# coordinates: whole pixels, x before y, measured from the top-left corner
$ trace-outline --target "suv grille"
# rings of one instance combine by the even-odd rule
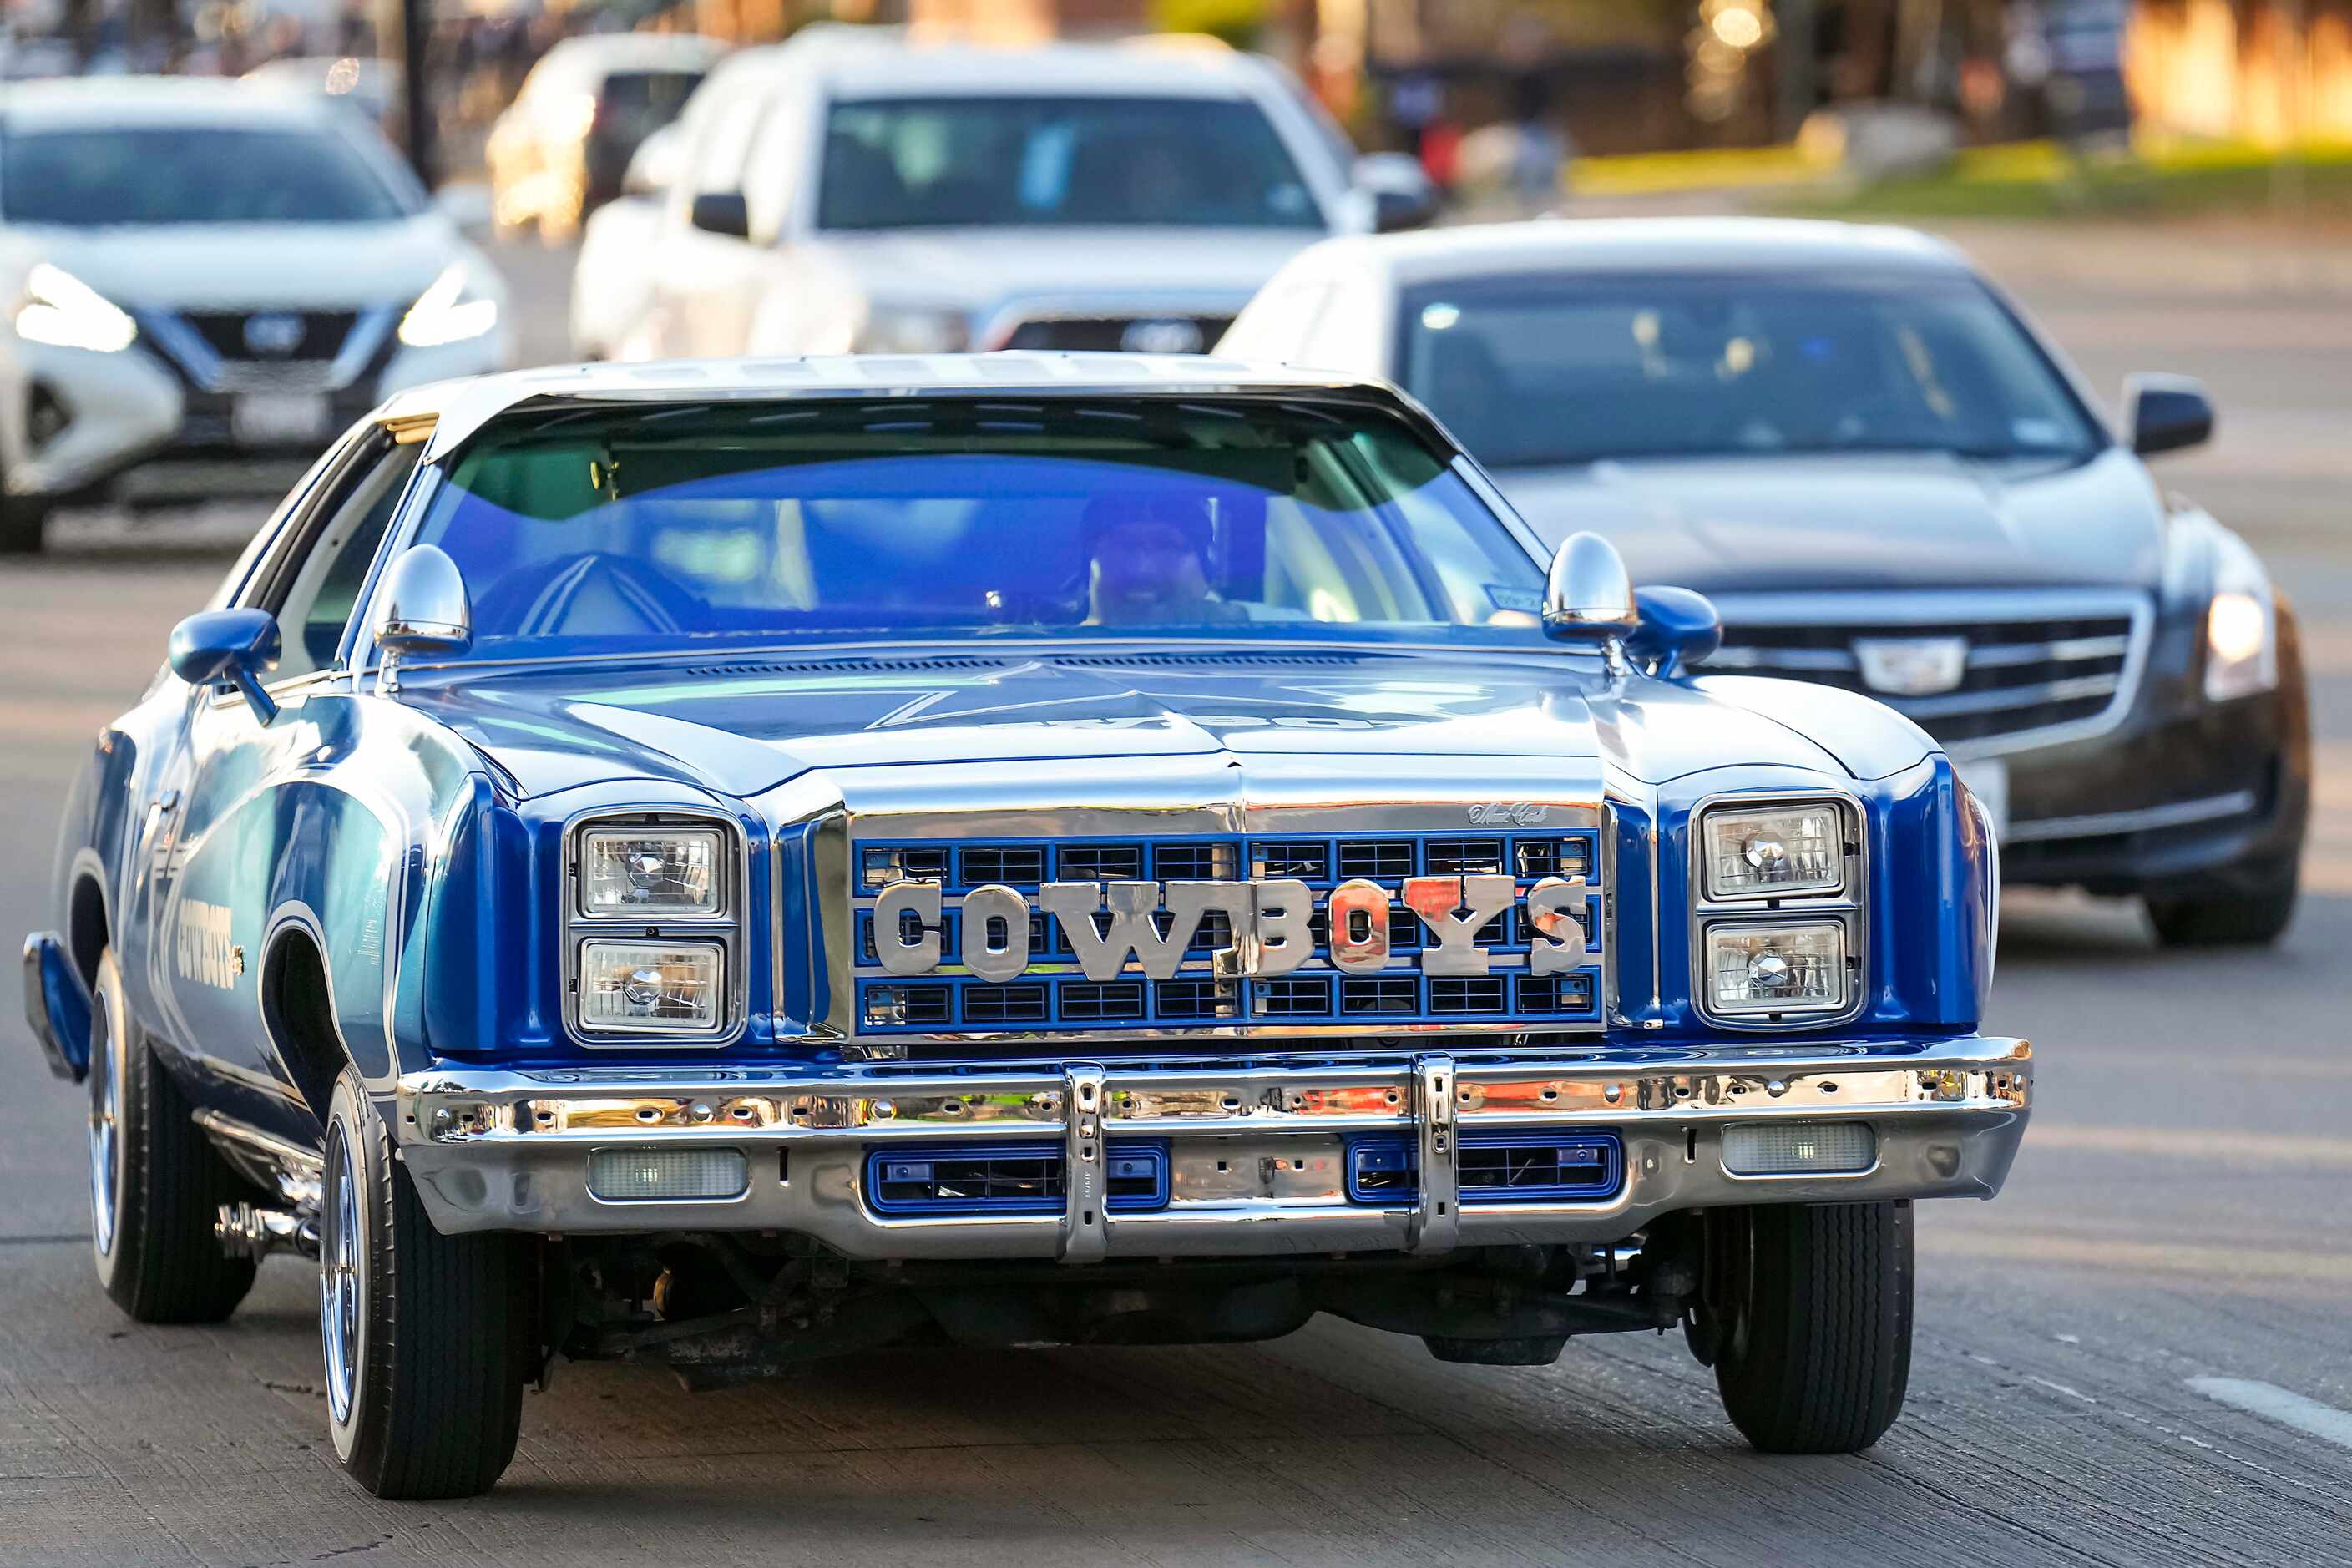
[[[1708,671],[1741,671],[1814,681],[1877,698],[1920,724],[1942,744],[1995,740],[2100,718],[2122,704],[2136,661],[2138,621],[2127,604],[2119,603],[2111,613],[2031,618],[1790,626],[1749,624],[1727,626],[1724,647],[1704,662]],[[1877,689],[1868,681],[1858,646],[1875,639],[1901,642],[1958,638],[1967,648],[1956,686],[1916,696]]]

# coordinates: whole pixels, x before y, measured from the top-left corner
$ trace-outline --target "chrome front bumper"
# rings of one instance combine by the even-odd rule
[[[947,1068],[867,1064],[824,1068],[586,1068],[521,1073],[448,1069],[404,1077],[386,1110],[427,1211],[443,1232],[636,1233],[724,1229],[802,1233],[863,1258],[1051,1258],[1396,1251],[1442,1253],[1458,1246],[1620,1240],[1667,1211],[1735,1204],[1995,1195],[2007,1175],[2028,1118],[2032,1054],[2023,1040],[1979,1037],[1905,1044],[1743,1046],[1638,1051],[1591,1047],[1493,1058],[1424,1053],[1283,1065],[1263,1060]],[[1060,1146],[1066,1177],[1060,1213],[900,1216],[877,1212],[864,1180],[867,1152],[1011,1140]],[[1504,1130],[1613,1131],[1623,1143],[1622,1180],[1613,1196],[1591,1201],[1459,1203],[1456,1149],[1464,1136]],[[598,1151],[718,1147],[743,1151],[751,1172],[748,1191],[724,1201],[605,1201],[589,1191],[588,1158]],[[1743,1123],[1858,1121],[1875,1132],[1876,1163],[1849,1174],[1739,1175],[1725,1168],[1723,1132]],[[1105,1140],[1164,1139],[1174,1175],[1164,1207],[1118,1214],[1106,1205]],[[1409,1138],[1419,1150],[1416,1190],[1394,1204],[1351,1201],[1347,1172],[1349,1139]]]

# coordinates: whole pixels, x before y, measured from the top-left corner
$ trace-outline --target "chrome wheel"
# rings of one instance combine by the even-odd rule
[[[110,1010],[102,1005],[93,1009],[89,1069],[88,1157],[95,1250],[101,1258],[110,1254],[114,1245],[121,1192],[121,1064],[117,1061]]]
[[[327,1389],[332,1420],[340,1426],[349,1421],[356,1392],[362,1332],[361,1315],[364,1310],[365,1264],[352,1156],[340,1122],[331,1126],[325,1161],[331,1182],[324,1206],[325,1233],[321,1236],[320,1296]]]

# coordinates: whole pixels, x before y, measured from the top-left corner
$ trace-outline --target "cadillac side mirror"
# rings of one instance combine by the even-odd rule
[[[1605,538],[1591,531],[1578,531],[1560,543],[1549,567],[1540,616],[1546,633],[1556,640],[1602,647],[1613,652],[1639,625],[1631,581],[1621,556]]]
[[[380,657],[379,692],[396,690],[396,662],[411,655],[461,653],[472,645],[470,598],[456,563],[436,545],[419,544],[404,552],[392,568],[379,600],[381,605],[373,628]]]
[[[1685,671],[1721,647],[1724,627],[1717,609],[1706,595],[1692,590],[1669,586],[1639,588],[1633,595],[1639,624],[1624,641],[1626,653],[1662,679]]]
[[[703,193],[694,196],[689,211],[689,221],[695,228],[719,236],[738,238],[748,238],[750,234],[748,206],[741,193]]]
[[[2134,453],[2144,457],[2199,445],[2210,439],[2214,426],[2214,409],[2201,384],[2191,377],[2145,374],[2126,377],[2125,384],[2125,424]]]
[[[171,634],[168,651],[169,667],[179,679],[196,686],[231,685],[242,692],[261,723],[271,723],[279,710],[261,686],[259,678],[277,667],[281,654],[281,635],[275,618],[266,611],[250,608],[204,611],[181,620]]]

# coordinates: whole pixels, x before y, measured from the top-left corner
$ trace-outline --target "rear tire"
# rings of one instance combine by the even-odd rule
[[[348,1472],[380,1498],[418,1500],[472,1496],[490,1489],[512,1458],[519,1436],[523,1382],[536,1370],[523,1240],[505,1234],[442,1235],[432,1226],[405,1167],[393,1161],[391,1141],[355,1073],[347,1067],[335,1086],[327,1129],[320,1226],[320,1308],[331,1433],[338,1455]]]
[[[220,1206],[259,1196],[225,1162],[193,1121],[193,1110],[131,1015],[118,963],[110,950],[100,956],[92,1002],[89,1066],[89,1155],[93,1216],[92,1250],[98,1276],[108,1295],[133,1320],[148,1323],[215,1322],[226,1318],[250,1290],[257,1271],[253,1260],[226,1257],[214,1232]]]
[[[1726,1414],[1755,1448],[1769,1454],[1854,1453],[1875,1444],[1899,1415],[1907,1388],[1913,1316],[1913,1225],[1909,1204],[1784,1205],[1718,1211],[1713,1217],[1710,1293],[1720,1306],[1720,1336],[1714,1359]]]
[[[2256,868],[2247,879],[2247,889],[2217,896],[2177,899],[2148,897],[2143,901],[2160,943],[2168,949],[2267,945],[2279,940],[2291,921],[2299,895],[2299,865],[2294,857]]]

